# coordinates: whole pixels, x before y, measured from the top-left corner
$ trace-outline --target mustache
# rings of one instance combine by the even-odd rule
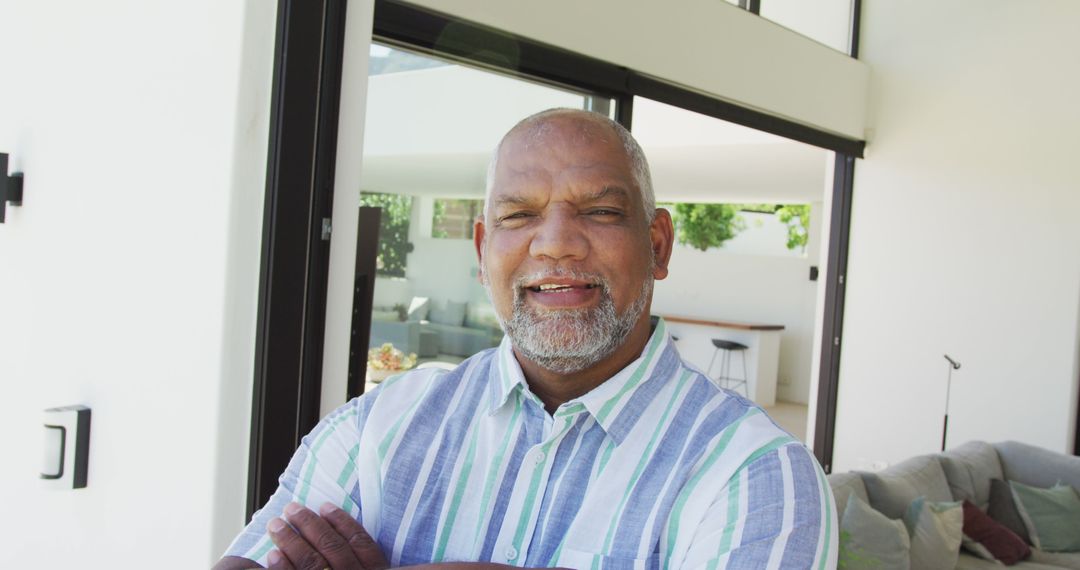
[[[519,295],[522,290],[530,283],[534,283],[547,278],[559,277],[594,283],[605,293],[610,293],[610,282],[606,277],[598,273],[588,272],[562,267],[553,267],[555,268],[535,272],[517,277],[514,281],[515,296]]]

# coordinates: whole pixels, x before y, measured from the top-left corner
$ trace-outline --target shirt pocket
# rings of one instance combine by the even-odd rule
[[[565,548],[561,552],[556,566],[564,568],[571,568],[575,570],[653,570],[660,568],[660,559],[659,554],[654,554],[646,558],[631,558],[610,556]]]

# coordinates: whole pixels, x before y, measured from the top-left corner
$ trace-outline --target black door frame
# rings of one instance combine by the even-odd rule
[[[247,516],[267,500],[301,437],[318,422],[329,249],[323,226],[331,216],[343,53],[346,0],[279,0],[257,329]],[[845,138],[686,90],[619,66],[391,0],[375,0],[374,39],[490,67],[500,71],[615,98],[617,119],[629,129],[633,96],[640,96],[838,152],[835,196],[850,204],[853,159],[863,156],[864,141]],[[850,210],[838,217],[834,198],[823,339],[838,338],[843,312],[843,275]],[[825,393],[828,404],[819,407],[814,449],[823,465],[830,467],[839,351],[823,341],[819,399]],[[512,69],[503,61],[477,60],[477,47],[493,44],[513,45],[518,56]]]
[[[303,436],[317,423],[319,415],[329,244],[323,225],[331,217],[346,0],[280,0],[278,6],[267,175],[258,302],[246,517],[264,503],[277,486],[277,477],[284,469]]]

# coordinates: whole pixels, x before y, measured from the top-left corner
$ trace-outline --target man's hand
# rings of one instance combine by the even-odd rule
[[[390,567],[379,546],[359,523],[344,511],[328,503],[320,508],[321,517],[298,503],[291,503],[284,508],[285,521],[279,518],[272,519],[267,526],[269,534],[277,549],[268,554],[269,568],[287,570],[382,570]]]

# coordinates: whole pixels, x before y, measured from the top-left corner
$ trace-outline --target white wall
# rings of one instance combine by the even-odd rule
[[[953,375],[949,441],[1016,439],[1060,451],[1071,451],[1076,424],[1080,237],[1074,215],[1080,208],[1080,167],[1076,160],[1080,115],[1080,40],[1073,29],[1080,18],[1080,3],[1065,1],[958,0],[953,2],[872,0],[864,3],[861,54],[873,68],[870,108],[876,133],[855,173],[849,268],[835,443],[835,470],[852,469],[938,449],[947,375],[943,352],[958,358],[964,366]]]
[[[810,265],[819,265],[820,221],[820,204],[813,204],[811,240],[805,257],[786,255],[760,255],[761,245],[755,242],[754,234],[759,233],[769,236],[770,231],[744,232],[720,249],[713,249],[703,252],[691,247],[677,244],[673,251],[668,279],[656,282],[652,310],[654,314],[682,316],[701,319],[785,325],[781,335],[777,398],[790,402],[807,403],[811,392],[812,356],[818,281],[809,281]],[[679,338],[679,348],[685,359],[705,370],[714,352],[708,335],[699,334],[696,327],[685,327],[673,322],[670,327]],[[781,239],[777,249],[785,249]],[[733,243],[741,240],[748,243]]]
[[[246,473],[262,199],[267,138],[274,7],[265,1],[102,2],[0,2],[0,53],[5,54],[0,104],[0,152],[12,153],[12,170],[25,171],[24,206],[10,209],[0,237],[0,377],[8,393],[0,399],[0,430],[7,435],[0,478],[0,500],[8,513],[0,523],[0,567],[126,567],[138,560],[162,568],[207,567],[241,525]],[[93,408],[87,489],[48,492],[39,481],[42,408],[79,403]]]

